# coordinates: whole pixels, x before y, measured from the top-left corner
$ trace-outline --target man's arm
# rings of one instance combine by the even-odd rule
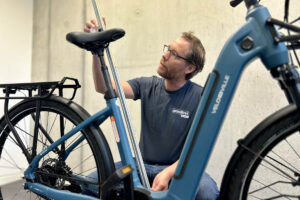
[[[158,174],[157,175],[154,180],[152,185],[151,190],[158,191],[163,191],[168,189],[169,182],[174,175],[175,173],[176,168],[178,164],[178,161],[177,161],[171,165],[170,166],[166,168]]]
[[[93,77],[95,89],[98,92],[103,94],[105,93],[107,89],[104,80],[103,75],[101,69],[101,64],[99,59],[98,56],[94,55],[93,56],[93,62],[92,67]],[[121,84],[124,91],[125,97],[130,99],[134,99],[134,93],[131,87],[128,82],[123,81]],[[90,29],[98,26],[96,20],[93,20],[86,22],[84,30],[86,32],[90,32]],[[113,90],[114,88],[116,92],[116,87],[114,81],[112,79]]]

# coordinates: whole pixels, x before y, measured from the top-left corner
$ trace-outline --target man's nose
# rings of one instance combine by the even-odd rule
[[[164,51],[162,58],[163,56],[164,60],[168,60],[170,57],[170,51],[166,51],[165,53]]]

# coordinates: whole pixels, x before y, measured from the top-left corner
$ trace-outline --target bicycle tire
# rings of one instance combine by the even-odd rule
[[[285,114],[270,123],[270,118],[264,121],[270,124],[262,129],[263,123],[258,128],[260,131],[253,134],[248,137],[251,141],[240,140],[239,152],[243,152],[237,157],[232,160],[236,160],[235,165],[231,166],[231,175],[226,185],[222,184],[226,189],[221,190],[222,194],[222,198],[231,200],[244,199],[300,199],[300,174],[300,158],[299,154],[300,150],[300,136],[299,132],[300,126],[300,114],[297,110],[294,105],[282,110]],[[254,134],[256,137],[252,138]]]
[[[79,177],[84,180],[92,181],[88,176],[92,171],[97,171],[98,177],[94,181],[95,183],[93,191],[86,188],[82,188],[79,180],[75,184],[68,180],[64,180],[64,178],[52,177],[48,175],[40,175],[36,181],[56,189],[67,190],[79,193],[85,190],[85,194],[100,197],[99,185],[115,171],[111,153],[105,137],[99,128],[92,125],[73,136],[65,143],[65,147],[68,147],[78,139],[78,134],[84,136],[84,141],[73,150],[65,161],[66,165],[59,164],[59,159],[58,152],[51,152],[40,161],[39,168],[45,173],[58,173],[57,167],[64,172],[58,172],[74,177]],[[14,182],[10,184],[0,184],[0,199],[8,200],[11,199],[29,199],[26,195],[34,198],[49,199],[46,197],[41,197],[26,191],[24,188],[22,179],[19,175],[24,176],[23,171],[28,167],[28,163],[17,143],[5,120],[3,117],[0,121],[0,169],[5,167],[8,170],[0,170],[0,179],[9,174],[15,174]],[[60,130],[58,126],[61,116],[63,120],[63,131],[65,133],[89,117],[89,114],[81,107],[77,104],[61,97],[54,96],[40,101],[41,107],[40,124],[38,134],[38,145],[36,149],[38,153],[51,143],[45,136],[42,131],[43,128],[54,141],[59,138]],[[33,142],[33,129],[32,127],[34,123],[28,122],[23,124],[24,120],[33,121],[33,117],[36,111],[36,100],[24,100],[9,110],[9,118],[28,149],[30,149]],[[83,157],[83,162],[78,164],[79,156]],[[15,189],[16,194],[10,192]],[[31,126],[31,128],[25,126],[26,124]],[[58,149],[62,151],[62,145]],[[27,165],[21,165],[24,161]],[[10,169],[15,166],[17,169]],[[34,152],[31,149],[30,153]],[[12,149],[15,151],[10,151]]]

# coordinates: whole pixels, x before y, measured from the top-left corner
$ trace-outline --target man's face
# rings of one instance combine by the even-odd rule
[[[169,46],[170,51],[166,51],[163,55],[160,61],[159,68],[158,66],[157,72],[159,75],[168,80],[185,79],[186,74],[190,73],[191,72],[191,68],[194,69],[194,66],[189,63],[185,60],[183,58],[187,59],[186,58],[190,51],[190,43],[183,38],[181,37],[172,42]],[[179,56],[175,56],[173,53],[177,54]]]

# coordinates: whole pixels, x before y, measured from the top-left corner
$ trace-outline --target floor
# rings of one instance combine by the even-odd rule
[[[24,181],[19,181],[17,182],[16,182],[2,186],[1,187],[1,192],[3,196],[1,198],[0,196],[0,200],[22,200],[39,199],[37,198],[33,198],[34,195],[30,195],[25,189],[24,191],[23,185]]]

